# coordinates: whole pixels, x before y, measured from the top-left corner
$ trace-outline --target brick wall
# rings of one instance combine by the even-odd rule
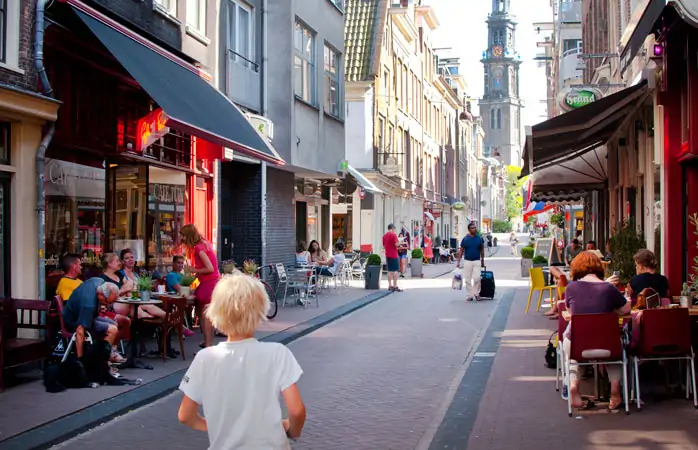
[[[295,249],[296,243],[295,220],[294,188],[294,174],[268,167],[267,178],[267,230],[265,263],[274,264],[282,262],[288,266],[295,264]]]
[[[19,57],[19,65],[24,74],[20,74],[10,70],[0,68],[0,83],[5,84],[23,89],[33,91],[37,91],[37,80],[32,58],[33,45],[34,17],[35,0],[31,1],[21,1],[20,4],[21,9],[20,14],[20,34]]]
[[[221,164],[221,188],[220,192],[221,204],[220,210],[221,242],[221,260],[234,259],[238,265],[248,258],[261,262],[261,165],[254,165],[235,162],[229,162]],[[230,242],[234,244],[231,257]]]
[[[109,11],[131,25],[131,28],[139,28],[168,45],[177,50],[181,50],[182,46],[182,37],[180,25],[168,18],[153,9],[153,0],[143,0],[139,1],[129,0],[91,0],[92,3],[96,4]]]

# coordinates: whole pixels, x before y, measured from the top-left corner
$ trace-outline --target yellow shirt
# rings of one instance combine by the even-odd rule
[[[64,302],[68,300],[75,289],[82,284],[82,280],[62,277],[59,282],[56,290],[56,294],[59,295]]]

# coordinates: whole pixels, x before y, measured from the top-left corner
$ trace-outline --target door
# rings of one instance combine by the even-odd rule
[[[10,228],[9,224],[10,200],[10,187],[9,176],[0,172],[0,298],[10,297],[10,239],[9,232]]]

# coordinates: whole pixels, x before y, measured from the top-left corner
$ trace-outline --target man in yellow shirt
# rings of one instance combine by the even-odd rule
[[[82,271],[82,266],[81,259],[78,255],[68,254],[63,258],[63,267],[64,275],[59,282],[56,290],[56,294],[59,295],[64,302],[68,300],[75,289],[82,284],[82,280],[78,279],[78,277]]]

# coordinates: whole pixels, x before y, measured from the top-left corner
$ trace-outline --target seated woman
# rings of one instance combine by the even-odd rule
[[[318,263],[318,267],[316,269],[316,274],[324,276],[333,277],[335,276],[340,265],[345,261],[344,248],[344,243],[339,242],[336,247],[337,253],[327,260]]]
[[[661,300],[669,297],[669,284],[668,280],[665,276],[655,273],[657,266],[656,259],[654,253],[646,249],[640,249],[634,256],[634,260],[636,267],[636,276],[632,277],[626,288],[626,293],[632,301],[633,305],[637,304],[637,295],[646,289],[652,289],[658,293]]]
[[[620,316],[626,314],[631,310],[631,305],[614,285],[603,280],[604,272],[600,259],[593,252],[583,251],[572,261],[571,274],[573,280],[567,287],[565,297],[565,304],[572,317],[576,314],[583,314],[606,313],[617,311]],[[620,386],[621,368],[615,365],[606,368],[611,385],[611,396],[609,408],[615,410],[621,405],[622,401]],[[579,391],[579,381],[576,368],[572,367],[569,374],[570,392],[572,406],[578,408],[584,406]],[[570,354],[572,321],[564,334],[564,350],[568,359]]]
[[[311,257],[309,252],[306,247],[306,242],[302,240],[298,242],[295,258],[296,265],[300,266],[309,265],[311,261]]]

